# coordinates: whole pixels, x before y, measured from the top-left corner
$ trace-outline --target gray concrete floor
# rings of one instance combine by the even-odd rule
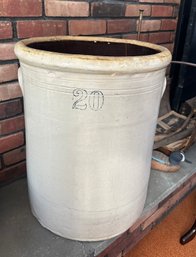
[[[28,198],[28,193],[26,179],[22,179],[0,189],[0,257],[87,257],[96,256],[115,240],[116,238],[110,240],[92,243],[75,241],[70,240],[57,236],[41,226],[31,213]],[[144,213],[155,206],[160,202],[185,181],[196,171],[196,144],[187,153],[187,159],[191,160],[192,164],[183,163],[180,171],[176,173],[170,174],[153,171],[151,173],[148,192]]]

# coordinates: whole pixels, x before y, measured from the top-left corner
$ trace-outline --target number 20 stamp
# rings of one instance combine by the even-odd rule
[[[72,106],[72,109],[83,110],[90,109],[94,111],[96,111],[101,110],[104,104],[104,94],[100,91],[92,91],[88,93],[86,90],[77,88],[79,89],[73,89],[73,96],[74,102]]]

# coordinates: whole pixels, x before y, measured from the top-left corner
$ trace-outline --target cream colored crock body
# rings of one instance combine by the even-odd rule
[[[149,45],[162,52],[155,55],[141,57],[104,57],[60,54],[31,49],[25,46],[31,42],[53,40],[55,38],[26,40],[17,44],[15,51],[20,60],[21,70],[20,82],[23,86],[26,130],[28,185],[32,211],[42,225],[57,234],[72,239],[93,241],[110,238],[123,232],[131,226],[141,214],[145,202],[149,177],[153,141],[159,106],[163,88],[166,67],[170,61],[170,53],[162,47]],[[97,40],[120,42],[125,42],[150,46],[141,42],[126,40],[97,38]],[[77,38],[63,37],[55,39],[74,40],[78,40]],[[95,38],[83,38],[82,40],[95,40]]]

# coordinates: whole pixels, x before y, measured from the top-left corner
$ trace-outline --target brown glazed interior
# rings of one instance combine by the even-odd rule
[[[81,41],[71,40],[60,40],[58,41],[48,41],[31,43],[27,45],[28,47],[39,50],[54,52],[68,54],[90,55],[95,56],[111,56],[115,57],[132,56],[143,56],[156,54],[160,52],[160,51],[148,47],[131,44],[114,42],[94,41],[85,41],[79,40]]]

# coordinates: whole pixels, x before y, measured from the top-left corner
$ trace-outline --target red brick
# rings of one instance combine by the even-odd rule
[[[173,14],[173,7],[171,6],[165,6],[153,5],[152,8],[151,16],[154,17],[171,17]]]
[[[127,5],[126,7],[125,16],[132,16],[130,17],[134,16],[138,17],[139,16],[139,12],[140,10],[144,10],[143,12],[143,16],[150,16],[151,14],[151,5],[137,5],[131,4],[133,5]]]
[[[19,163],[15,165],[5,169],[1,170],[0,175],[0,185],[4,185],[2,184],[7,183],[15,180],[19,178],[24,176],[26,173],[26,162],[22,162],[20,163]]]
[[[94,17],[124,17],[125,11],[125,7],[124,3],[118,3],[120,2],[113,3],[115,2],[111,3],[102,1],[98,1],[91,4],[91,15]]]
[[[171,34],[170,41],[173,42],[175,41],[175,34],[176,36],[175,32],[171,32]]]
[[[137,40],[137,34],[127,34],[123,36],[123,38],[133,40]]]
[[[139,0],[139,2],[146,3],[162,3],[165,1],[163,0]]]
[[[161,23],[161,30],[176,30],[177,24],[177,20],[175,19],[163,19]]]
[[[2,137],[0,139],[0,153],[3,153],[7,151],[11,150],[20,146],[24,144],[24,136],[23,132],[19,132],[8,136]]]
[[[24,17],[41,16],[42,14],[42,1],[40,0],[1,0],[0,5],[0,16],[3,17]]]
[[[49,16],[56,16],[75,17],[85,17],[89,16],[89,3],[84,1],[70,1],[52,0],[45,0],[45,5],[46,15]]]
[[[172,52],[173,52],[174,44],[173,43],[170,43],[166,44],[160,44],[170,50]]]
[[[24,117],[25,116],[21,115],[13,118],[2,120],[0,122],[0,136],[8,134],[19,131],[20,130],[24,129]]]
[[[141,33],[140,35],[140,39],[138,40],[143,41],[147,41],[148,43],[149,39],[149,34],[147,33]],[[134,40],[137,40],[137,34],[130,34],[123,36],[123,38]]]
[[[61,21],[57,20],[53,21],[39,20],[35,20],[33,21],[18,21],[17,24],[17,33],[19,38],[24,38],[41,36],[66,35],[67,33],[67,22],[65,21]]]
[[[161,24],[161,20],[143,20],[142,22],[141,31],[143,32],[152,31],[156,31],[160,30]],[[138,20],[137,23],[138,25]]]
[[[22,113],[22,104],[20,99],[16,99],[18,100],[7,101],[2,103],[0,103],[0,119],[4,119],[7,118],[12,117],[21,113]]]
[[[9,81],[14,80],[18,79],[17,78],[18,65],[16,64],[8,64],[6,65],[0,65],[0,83]]]
[[[15,43],[0,43],[0,60],[10,60],[17,59],[16,54],[15,56],[14,49]]]
[[[166,43],[170,42],[171,38],[171,33],[169,32],[156,32],[158,33],[153,33],[149,34],[149,42],[154,43]]]
[[[107,23],[107,33],[124,33],[134,31],[136,30],[136,20],[124,19],[119,20],[121,19],[117,20],[108,20]]]
[[[181,0],[164,0],[164,3],[171,3],[176,4],[180,4]]]
[[[106,21],[104,20],[70,20],[68,24],[69,26],[69,34],[72,35],[88,35],[105,34],[106,32]]]
[[[3,101],[12,99],[20,97],[22,97],[22,93],[19,85],[18,82],[13,82],[15,83],[8,83],[0,85],[0,102]]]
[[[173,17],[177,17],[179,13],[180,8],[179,5],[175,5],[177,6],[174,6]]]
[[[7,166],[18,163],[19,162],[25,160],[26,156],[26,153],[24,145],[23,147],[13,150],[4,154],[3,157],[4,164]]]
[[[0,39],[7,39],[12,38],[13,33],[12,30],[12,23],[8,21],[0,21]]]

